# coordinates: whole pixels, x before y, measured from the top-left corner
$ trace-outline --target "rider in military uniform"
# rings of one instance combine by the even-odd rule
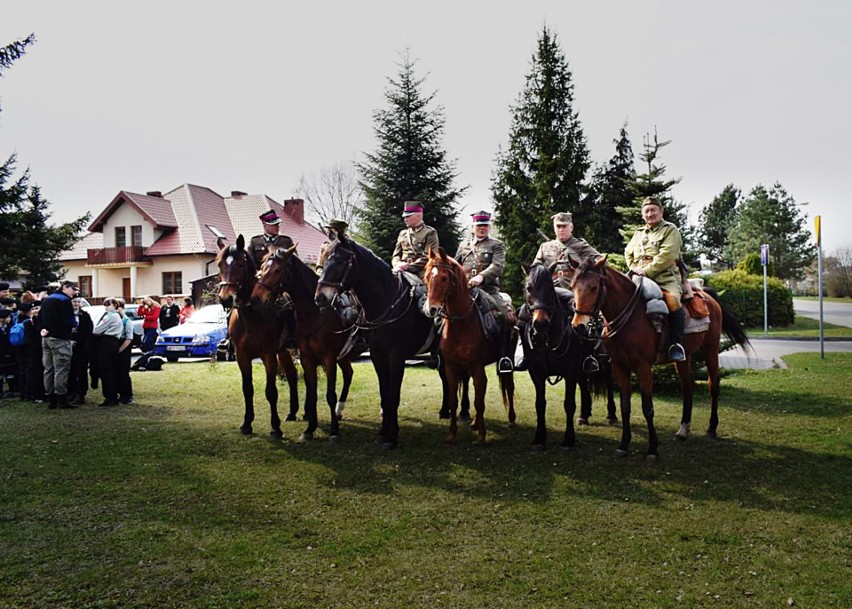
[[[477,287],[492,296],[505,316],[508,313],[499,289],[499,285],[505,262],[505,253],[503,241],[490,237],[491,215],[485,211],[480,211],[473,214],[473,236],[461,243],[455,257],[462,266],[468,278],[468,286],[472,288]],[[497,367],[499,373],[510,373],[513,369],[510,356],[511,332],[506,332],[507,336],[502,337],[501,354]]]
[[[553,267],[554,286],[570,290],[573,271],[569,263],[577,266],[585,260],[589,258],[597,259],[602,255],[584,240],[573,236],[573,225],[571,212],[560,212],[552,216],[554,231],[556,239],[543,243],[540,247],[533,262],[533,266],[539,264],[549,268]]]
[[[291,248],[294,244],[292,240],[289,236],[279,234],[281,220],[273,208],[258,216],[263,223],[264,232],[251,238],[248,249],[257,269],[260,269],[260,263],[269,250],[270,247],[274,248]]]
[[[331,242],[339,236],[348,237],[348,224],[345,220],[338,218],[333,218],[325,224],[328,237],[321,245],[316,264],[316,271],[318,275],[322,274],[323,268],[328,257],[328,249]],[[334,231],[334,236],[330,231]]]
[[[681,305],[681,299],[683,292],[680,269],[678,263],[682,249],[682,238],[679,230],[673,223],[663,220],[663,209],[661,201],[654,197],[646,197],[642,204],[642,215],[647,225],[637,230],[626,247],[625,256],[627,266],[633,274],[648,277],[673,296],[671,305],[678,308],[669,312],[669,359],[673,361],[685,361],[685,352],[682,345],[685,321],[685,313]]]
[[[428,259],[427,255],[430,247],[437,250],[439,243],[437,231],[423,222],[423,207],[419,202],[409,201],[404,204],[404,210],[402,216],[407,228],[400,231],[393,253],[391,264],[394,271],[406,271],[418,276],[422,281],[422,273]]]

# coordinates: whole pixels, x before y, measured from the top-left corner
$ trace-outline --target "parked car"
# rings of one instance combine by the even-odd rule
[[[215,304],[199,308],[185,323],[161,332],[155,346],[155,354],[164,357],[170,362],[176,361],[181,357],[209,357],[215,354],[220,357],[217,351],[218,344],[227,335],[227,316],[221,304]]]

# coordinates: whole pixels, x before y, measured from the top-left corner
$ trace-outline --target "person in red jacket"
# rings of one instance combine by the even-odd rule
[[[137,315],[144,318],[143,323],[143,340],[141,348],[142,353],[153,352],[158,333],[160,309],[159,303],[150,297],[145,297],[141,305],[137,308]]]

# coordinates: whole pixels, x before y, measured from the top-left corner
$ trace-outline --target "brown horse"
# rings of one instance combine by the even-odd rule
[[[620,402],[622,418],[622,437],[615,456],[626,457],[631,439],[630,416],[631,371],[636,372],[642,401],[642,410],[648,426],[649,444],[647,458],[654,461],[658,455],[658,440],[653,420],[653,386],[652,365],[664,362],[658,350],[658,336],[646,316],[644,303],[640,295],[640,290],[628,276],[606,265],[606,256],[596,260],[586,260],[575,273],[572,285],[575,301],[575,313],[571,324],[582,334],[589,334],[590,325],[600,313],[605,324],[602,336],[607,352],[611,355],[614,377],[620,389]],[[681,382],[683,397],[682,422],[676,437],[684,441],[688,435],[691,422],[694,389],[690,371],[690,361],[693,353],[700,350],[705,357],[708,376],[708,387],[711,400],[711,415],[707,435],[715,438],[718,423],[719,373],[719,345],[722,332],[734,343],[749,349],[750,344],[742,327],[732,315],[724,310],[711,291],[705,291],[711,296],[705,299],[709,312],[709,327],[705,332],[686,334],[683,345],[687,356],[685,361],[674,363]]]
[[[253,433],[252,424],[255,415],[253,402],[254,390],[252,375],[252,359],[261,358],[266,374],[265,394],[271,410],[271,437],[278,439],[283,438],[277,407],[278,395],[276,376],[279,364],[283,369],[289,385],[290,409],[287,420],[295,420],[298,409],[297,373],[289,352],[279,345],[279,340],[286,321],[280,316],[270,316],[264,311],[254,309],[250,305],[250,295],[256,281],[254,261],[246,250],[244,237],[240,234],[235,245],[225,247],[223,239],[218,240],[220,249],[216,257],[220,278],[218,297],[226,310],[232,309],[229,316],[229,335],[234,348],[242,379],[242,388],[245,405],[244,421],[240,428],[243,434]]]
[[[486,436],[484,416],[487,381],[485,366],[498,360],[500,355],[499,346],[491,344],[487,341],[475,302],[468,287],[468,280],[461,265],[446,254],[442,247],[430,252],[428,261],[424,269],[424,278],[427,288],[427,299],[422,308],[429,317],[440,317],[444,319],[440,347],[441,353],[445,361],[451,422],[447,443],[455,442],[457,430],[457,417],[459,388],[467,374],[473,378],[475,394],[474,400],[475,416],[470,428],[478,430],[478,443],[485,444]],[[508,411],[509,425],[514,426],[516,417],[514,407],[514,379],[512,373],[498,375],[504,406]],[[513,343],[518,339],[515,335]]]
[[[339,419],[348,396],[353,374],[352,364],[348,356],[338,361],[338,357],[349,335],[343,332],[343,323],[333,311],[321,312],[314,301],[318,276],[295,255],[296,245],[288,249],[279,248],[263,259],[258,279],[251,294],[251,302],[274,306],[274,301],[286,292],[289,296],[295,319],[295,337],[303,370],[306,389],[304,409],[309,422],[307,429],[302,434],[302,439],[312,439],[317,426],[317,368],[322,366],[326,374],[326,399],[331,415],[330,441],[337,441],[339,437]],[[339,403],[336,392],[336,373],[339,364],[343,377],[343,385]]]

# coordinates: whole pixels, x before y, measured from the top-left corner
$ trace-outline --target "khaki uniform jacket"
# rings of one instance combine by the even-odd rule
[[[418,275],[422,280],[422,272],[428,259],[427,253],[430,247],[437,250],[439,243],[437,231],[431,227],[423,224],[416,229],[407,228],[400,231],[392,256],[391,266],[395,268],[399,263],[408,263],[408,272]]]
[[[248,250],[254,261],[256,268],[260,269],[260,264],[262,260],[267,253],[269,243],[273,243],[275,248],[288,248],[292,247],[294,243],[289,236],[281,234],[274,236],[267,236],[265,233],[251,238],[249,245]]]
[[[644,269],[646,276],[658,283],[660,287],[674,294],[679,300],[682,295],[681,275],[677,262],[681,255],[682,247],[682,239],[679,229],[669,221],[662,221],[653,228],[646,226],[637,230],[626,247],[625,252],[625,257],[628,268],[632,268],[638,265]]]
[[[597,258],[602,255],[583,239],[572,236],[564,243],[556,239],[543,243],[540,247],[533,262],[533,266],[540,264],[547,268],[556,263],[555,269],[553,273],[553,279],[555,286],[570,289],[573,272],[568,265],[569,260],[577,265],[589,258]]]
[[[475,275],[481,275],[483,280],[479,287],[490,294],[495,295],[499,292],[500,282],[505,263],[505,251],[503,242],[490,237],[477,241],[474,236],[460,244],[455,258],[463,267],[469,280]]]

